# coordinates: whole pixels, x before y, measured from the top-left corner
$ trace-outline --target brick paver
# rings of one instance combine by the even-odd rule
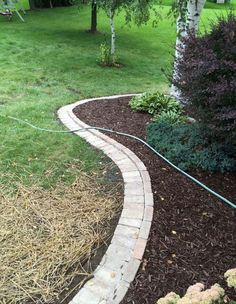
[[[151,225],[153,213],[153,198],[150,177],[143,162],[132,152],[127,148],[108,136],[96,130],[87,130],[82,132],[78,131],[75,133],[97,148],[101,150],[111,158],[119,168],[122,174],[124,182],[124,205],[119,222],[111,242],[103,258],[94,273],[94,277],[85,284],[69,304],[119,304],[124,297],[139,268],[145,249]],[[63,107],[58,111],[58,115],[61,121],[71,130],[83,128],[88,128],[89,126],[77,118],[73,113],[73,109],[78,105],[95,100],[104,99],[103,97],[100,98],[88,99]],[[106,98],[112,101],[121,96],[104,97]],[[131,96],[134,94],[130,94],[125,96]]]

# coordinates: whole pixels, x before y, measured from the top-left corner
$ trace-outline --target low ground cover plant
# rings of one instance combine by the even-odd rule
[[[182,298],[174,292],[171,292],[164,297],[159,299],[156,304],[221,304],[226,303],[235,304],[235,301],[229,301],[225,295],[224,289],[218,284],[214,284],[210,289],[204,290],[204,285],[201,283],[196,283],[188,288],[186,294]],[[229,269],[225,274],[225,278],[227,278],[228,287],[232,287],[236,289],[236,269]]]
[[[201,125],[197,123],[192,124],[184,123],[177,125],[167,120],[161,120],[159,121],[150,123],[147,127],[147,142],[158,151],[180,168],[184,170],[192,168],[199,168],[208,171],[232,171],[236,170],[236,162],[230,146],[225,146],[224,144],[216,142],[209,142],[205,136]]]

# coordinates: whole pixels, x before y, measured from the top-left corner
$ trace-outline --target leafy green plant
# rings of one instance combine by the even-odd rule
[[[167,121],[162,120],[160,121],[150,123],[147,128],[147,142],[155,149],[180,168],[184,170],[192,168],[200,168],[209,171],[236,171],[236,165],[235,152],[230,145],[226,146],[221,143],[213,142],[209,142],[205,136],[201,125],[197,123],[191,124],[181,124],[179,125],[173,124]]]
[[[167,122],[171,124],[180,124],[185,122],[186,120],[185,116],[182,115],[181,112],[176,112],[172,110],[168,110],[170,111],[164,111],[158,114],[155,114],[153,120],[154,121],[163,122]]]
[[[111,66],[115,64],[115,60],[114,56],[111,55],[110,48],[106,42],[105,42],[100,45],[100,55],[98,61],[100,65],[105,66]]]
[[[170,111],[174,112],[179,113],[183,110],[180,104],[174,99],[161,93],[157,92],[154,93],[145,93],[141,95],[133,97],[130,102],[130,105],[133,110],[147,112],[152,115],[159,114],[164,111],[165,112]]]

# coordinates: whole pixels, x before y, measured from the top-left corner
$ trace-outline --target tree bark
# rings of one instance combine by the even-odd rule
[[[114,12],[110,9],[109,15],[110,19],[111,36],[111,57],[114,62],[115,52],[115,45],[116,35],[115,31],[114,16]]]
[[[198,30],[199,22],[199,18],[201,14],[203,8],[205,4],[206,0],[189,0],[187,6],[187,14],[186,27],[186,31],[194,31],[195,34],[197,34]]]
[[[198,31],[199,21],[199,20],[201,13],[205,4],[206,0],[188,0],[187,5],[187,14],[186,18],[184,12],[185,8],[183,2],[181,2],[179,18],[178,16],[177,21],[177,36],[176,40],[175,57],[173,73],[173,79],[176,79],[178,77],[178,73],[176,61],[177,61],[180,55],[179,49],[184,47],[183,42],[180,40],[188,34],[188,31],[193,31],[196,35]],[[181,95],[178,89],[172,83],[170,94],[178,100],[183,103],[185,102],[181,99]]]
[[[29,0],[29,5],[31,10],[34,10],[36,8],[34,0]]]
[[[186,34],[186,26],[184,10],[184,1],[181,1],[180,4],[180,12],[176,22],[176,29],[177,33],[175,49],[175,57],[173,70],[173,74],[172,79],[175,81],[178,75],[177,66],[177,60],[180,56],[180,54],[179,50],[182,46],[182,39]],[[180,101],[180,93],[177,87],[172,83],[170,91],[170,95]]]
[[[96,0],[93,0],[91,6],[91,26],[90,31],[91,33],[95,33],[97,30],[97,5]]]

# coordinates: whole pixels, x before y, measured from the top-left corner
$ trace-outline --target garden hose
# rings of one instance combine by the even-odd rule
[[[140,142],[150,149],[153,152],[166,162],[172,167],[198,185],[225,203],[236,209],[236,204],[235,204],[219,194],[208,187],[195,178],[179,168],[161,154],[158,152],[151,146],[146,142],[140,138],[123,132],[115,131],[110,129],[98,127],[92,127],[92,126],[84,128],[74,129],[76,130],[64,131],[55,130],[44,128],[38,127],[24,120],[15,117],[9,116],[4,116],[0,114],[0,116],[14,120],[27,125],[37,130],[42,131],[53,133],[73,133],[86,131],[91,130],[95,130],[102,131],[119,135],[128,137],[136,140]]]

